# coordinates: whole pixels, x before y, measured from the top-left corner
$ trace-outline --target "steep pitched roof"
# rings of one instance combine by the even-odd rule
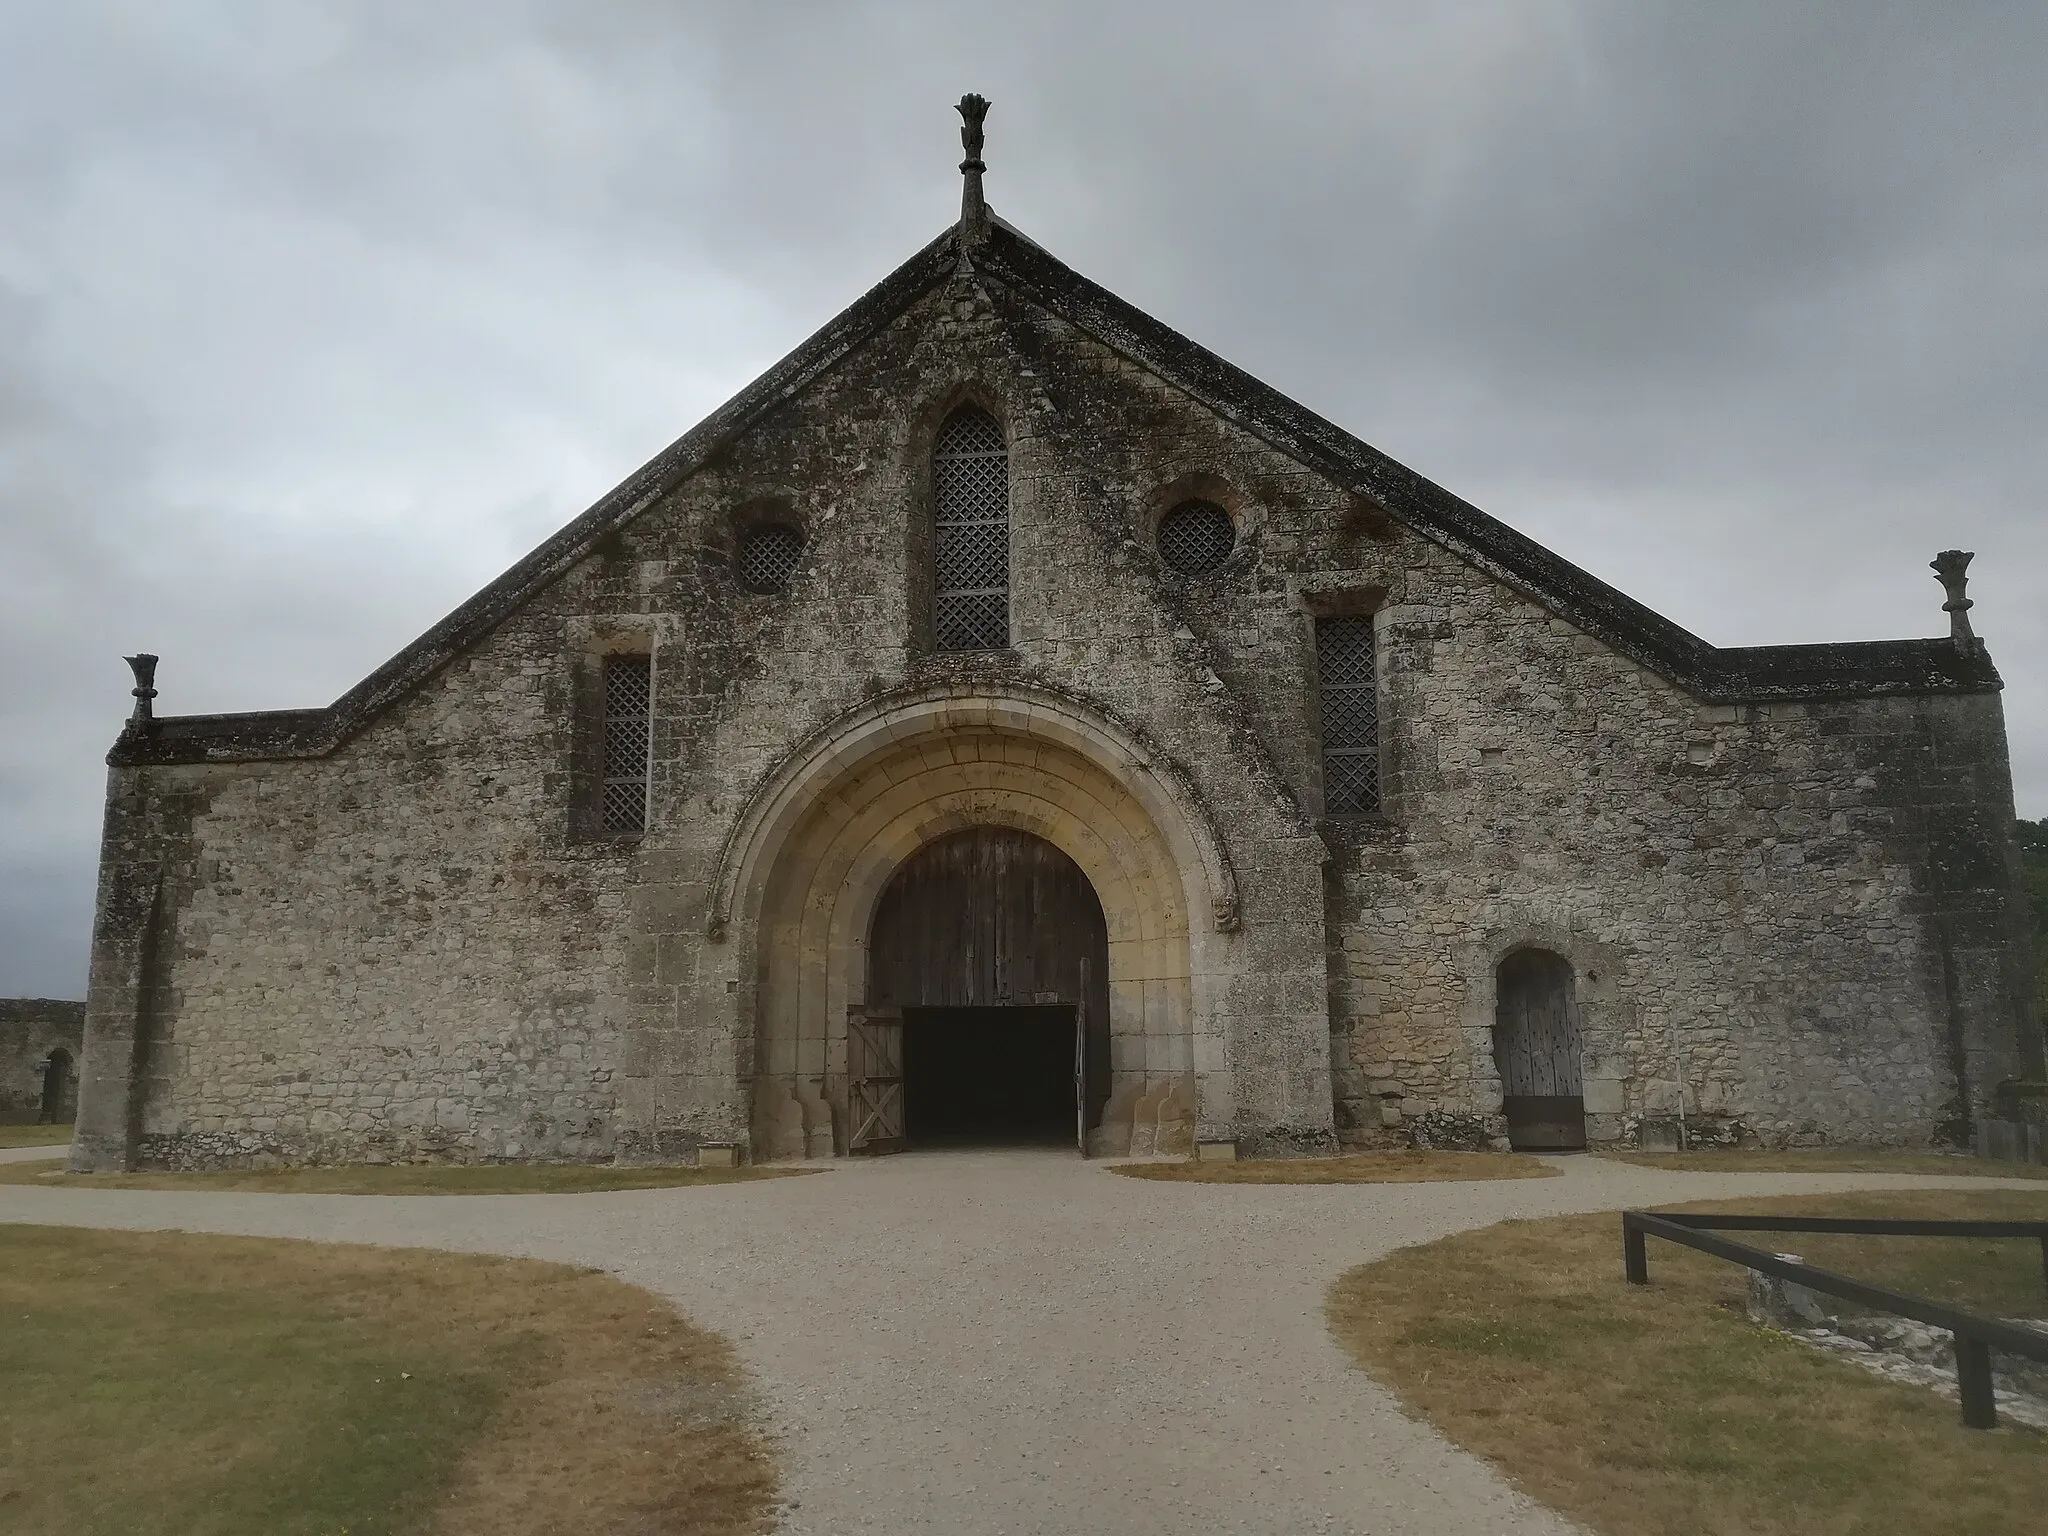
[[[1347,490],[1367,497],[1406,525],[1707,702],[1985,691],[2003,686],[1981,642],[1966,652],[1947,639],[1717,648],[1281,394],[1076,272],[999,218],[971,256],[978,272],[1022,294]],[[124,733],[108,757],[115,764],[255,760],[328,755],[482,639],[521,605],[688,477],[771,408],[796,394],[954,273],[958,262],[958,226],[940,235],[745,389],[325,709],[162,717],[147,734]]]

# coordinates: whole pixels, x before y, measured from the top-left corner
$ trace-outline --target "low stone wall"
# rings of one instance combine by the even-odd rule
[[[0,999],[0,1123],[34,1123],[43,1119],[68,1122],[76,1111],[77,1065],[81,1048],[85,1004],[78,1001],[47,999]],[[54,1104],[45,1109],[48,1069],[53,1050],[65,1053]]]

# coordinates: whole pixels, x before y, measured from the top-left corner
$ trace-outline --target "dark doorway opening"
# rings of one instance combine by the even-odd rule
[[[1503,1109],[1511,1146],[1518,1150],[1583,1150],[1586,1144],[1581,1053],[1573,969],[1567,958],[1547,950],[1531,949],[1512,953],[1498,965],[1494,1048],[1503,1088]]]
[[[907,1133],[912,1145],[983,1143],[1036,1143],[1072,1145],[1075,1137],[1074,1008],[1070,1006],[1015,1006],[1007,1007],[917,1007],[904,1009],[904,1066]]]
[[[39,1108],[39,1122],[44,1123],[67,1123],[75,1117],[76,1085],[71,1054],[61,1047],[52,1050],[45,1063]]]

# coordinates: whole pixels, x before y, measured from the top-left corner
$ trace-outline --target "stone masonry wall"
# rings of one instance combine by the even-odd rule
[[[754,1057],[754,936],[705,936],[715,864],[749,796],[797,742],[861,701],[913,684],[1040,685],[1096,702],[1168,754],[1219,829],[1242,890],[1242,928],[1218,937],[1213,1007],[1234,1089],[1227,1130],[1248,1151],[1319,1151],[1335,1132],[1404,1133],[1432,1113],[1494,1129],[1491,968],[1518,943],[1558,948],[1579,973],[1595,1134],[1615,1137],[1668,1112],[1774,1137],[1924,1141],[1967,1118],[1955,1068],[1973,1052],[1994,1070],[2003,908],[1984,871],[2004,763],[1995,696],[1705,708],[1088,337],[994,285],[957,281],[932,292],[814,385],[784,402],[418,691],[329,758],[112,770],[94,971],[84,1155],[182,1164],[263,1159],[691,1157],[704,1141],[746,1143]],[[994,655],[932,655],[922,592],[931,440],[948,409],[969,398],[1002,417],[1011,436],[1013,648]],[[1378,610],[1388,805],[1381,820],[1320,819],[1312,618],[1330,609]],[[644,839],[589,835],[591,663],[606,648],[654,653],[652,812]],[[1152,525],[1188,493],[1223,502],[1239,523],[1239,548],[1219,572],[1176,577],[1157,560]],[[763,516],[796,522],[810,545],[789,591],[753,595],[731,578],[738,534]]]
[[[76,1067],[81,1050],[85,1004],[75,1001],[33,998],[0,999],[0,1124],[36,1121],[41,1115],[45,1085],[45,1065],[53,1049],[67,1052],[72,1063],[71,1098],[75,1101]],[[59,1108],[68,1111],[69,1102]]]
[[[1403,1128],[1429,1111],[1493,1112],[1500,1092],[1490,1058],[1494,966],[1524,944],[1566,954],[1578,973],[1590,1129],[1595,1140],[1634,1137],[1644,1120],[1686,1119],[1695,1136],[1918,1143],[1961,1135],[1954,1013],[1944,989],[1945,930],[1977,900],[1970,882],[1948,890],[1931,851],[1945,844],[1988,848],[2010,799],[1994,697],[1703,706],[1451,560],[1436,556],[1391,576],[1392,601],[1378,616],[1390,792],[1388,825],[1351,827],[1334,837],[1333,1014],[1340,1123],[1350,1132]],[[1991,1082],[2017,1064],[1996,1060],[1978,1075]]]
[[[119,770],[108,843],[132,849],[134,863],[160,871],[143,1040],[134,1049],[141,1160],[168,1164],[421,1158],[604,1158],[612,1153],[630,850],[568,839],[570,693],[560,612],[538,604],[335,756],[320,761]],[[165,805],[184,807],[176,826],[158,825]]]

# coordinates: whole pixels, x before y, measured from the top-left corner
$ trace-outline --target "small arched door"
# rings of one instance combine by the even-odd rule
[[[72,1057],[66,1049],[59,1047],[52,1049],[44,1065],[38,1118],[40,1123],[67,1123],[75,1116],[76,1084]]]
[[[880,899],[870,932],[869,1008],[902,1010],[901,1075],[905,1131],[911,1144],[941,1140],[1078,1140],[1083,1130],[1100,1122],[1110,1077],[1106,922],[1093,886],[1073,860],[1046,840],[1014,829],[986,825],[941,836],[918,850],[899,867]]]
[[[1546,950],[1527,949],[1509,955],[1498,965],[1494,1049],[1503,1089],[1503,1108],[1511,1145],[1518,1150],[1578,1150],[1586,1145],[1581,1054],[1572,965],[1562,956]]]

